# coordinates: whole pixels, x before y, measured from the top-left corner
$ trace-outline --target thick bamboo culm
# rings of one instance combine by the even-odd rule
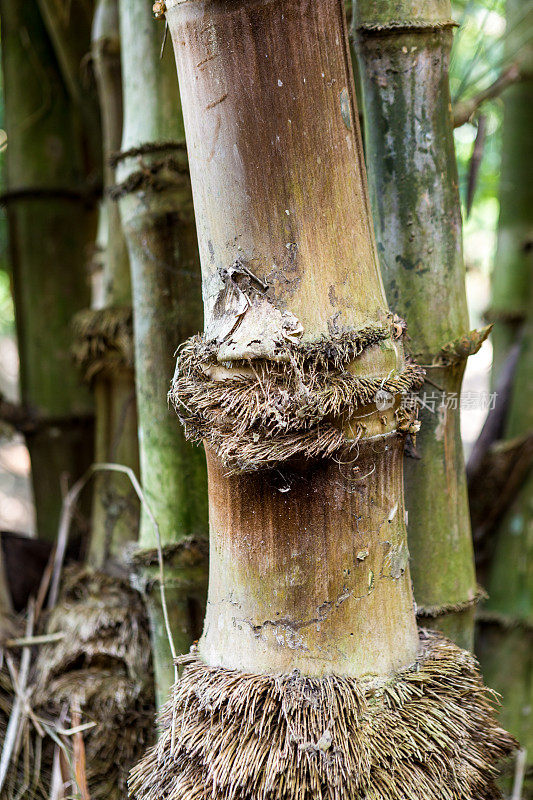
[[[495,797],[493,764],[513,743],[496,725],[472,657],[437,634],[417,632],[410,582],[402,486],[402,459],[405,431],[415,433],[416,423],[401,406],[401,393],[420,381],[421,371],[403,357],[403,322],[387,312],[374,243],[342,1],[291,0],[175,0],[165,5],[178,68],[201,257],[205,321],[203,335],[191,338],[180,351],[171,397],[191,439],[206,438],[210,534],[210,577],[204,630],[197,647],[180,661],[186,668],[162,714],[160,740],[131,774],[130,793],[141,800],[251,800],[377,800],[438,798],[469,800]]]
[[[460,645],[472,649],[474,608],[479,596],[476,583],[460,425],[460,391],[467,356],[480,347],[484,337],[469,331],[461,232],[461,218],[448,77],[448,67],[454,24],[451,18],[451,3],[445,0],[379,2],[360,0],[354,4],[352,38],[358,56],[363,93],[366,155],[377,240],[386,292],[392,310],[406,319],[409,333],[409,352],[428,370],[420,413],[421,432],[405,463],[405,486],[414,593],[421,622],[444,632]]]
[[[70,356],[72,314],[90,301],[85,268],[86,253],[94,237],[96,221],[95,203],[90,194],[82,144],[79,134],[79,118],[65,87],[53,48],[34,0],[7,0],[1,3],[3,74],[8,145],[5,152],[6,190],[2,199],[7,211],[10,261],[12,268],[20,367],[21,399],[26,413],[21,423],[30,455],[37,535],[49,541],[56,541],[65,479],[70,483],[79,478],[92,461],[93,406],[89,393],[80,385],[79,374]]]
[[[195,223],[175,63],[170,40],[160,58],[164,26],[154,23],[151,6],[143,0],[125,0],[120,6],[124,116],[122,152],[115,155],[117,183],[113,194],[119,201],[132,271],[136,384],[141,474],[144,494],[159,527],[164,557],[166,597],[175,649],[183,654],[200,635],[207,588],[207,483],[204,453],[187,443],[166,398],[174,367],[174,354],[180,342],[197,331],[202,323],[201,281]],[[175,674],[162,613],[158,581],[157,542],[153,524],[144,510],[135,562],[140,585],[144,588],[150,617],[158,706],[166,700]]]
[[[167,18],[175,48],[185,120],[202,268],[206,340],[214,344],[218,366],[207,365],[212,378],[225,382],[284,359],[288,375],[292,352],[314,344],[326,364],[336,348],[364,338],[366,328],[384,332],[382,341],[365,349],[356,359],[348,345],[345,360],[355,378],[403,373],[406,368],[401,344],[388,317],[374,244],[346,49],[336,41],[345,35],[340,3],[329,1],[312,13],[303,14],[303,3],[216,3],[168,4]],[[344,430],[346,446],[332,459],[299,468],[227,477],[225,466],[212,450],[208,450],[211,553],[208,609],[199,651],[208,663],[255,672],[301,668],[305,674],[320,676],[326,672],[386,674],[413,660],[418,648],[404,547],[405,527],[401,486],[401,437],[397,436],[394,408],[380,414],[370,402],[360,409],[345,408],[336,425]],[[354,560],[354,530],[358,515],[363,532],[375,531],[367,557]],[[386,523],[389,543],[386,554],[378,543],[380,526]],[[390,581],[381,573],[391,567],[381,560],[398,563],[396,578]],[[249,439],[269,437],[260,427]],[[313,24],[321,31],[318,54]],[[317,114],[330,124],[315,125]]]

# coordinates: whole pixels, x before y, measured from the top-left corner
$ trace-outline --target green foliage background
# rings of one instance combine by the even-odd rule
[[[487,131],[475,192],[474,201],[470,215],[466,219],[465,206],[471,159],[477,132],[477,120],[466,124],[456,130],[455,137],[461,196],[463,203],[465,254],[467,269],[479,269],[488,275],[494,254],[499,207],[498,198],[503,111],[502,100],[499,98],[485,103],[479,111],[486,117]],[[489,86],[507,65],[504,53],[505,27],[505,0],[463,0],[454,4],[455,17],[461,27],[456,32],[450,67],[450,82],[453,102],[463,101]]]

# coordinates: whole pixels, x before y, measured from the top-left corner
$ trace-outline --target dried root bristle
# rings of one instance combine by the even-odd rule
[[[33,691],[32,704],[53,728],[64,709],[80,709],[82,722],[96,721],[96,726],[84,732],[87,780],[92,800],[117,800],[124,797],[128,770],[152,739],[152,724],[154,708],[149,630],[145,611],[139,594],[122,580],[84,569],[71,571],[67,576],[60,601],[50,616],[48,632],[64,631],[64,639],[42,647],[35,670],[38,682]]]
[[[87,309],[77,313],[73,321],[73,329],[75,340],[72,350],[73,357],[82,370],[85,380],[90,381],[98,374],[102,372],[112,372],[118,369],[133,369],[133,321],[131,307],[110,307],[96,310]]]
[[[421,647],[417,662],[389,679],[328,676],[321,679],[306,678],[296,671],[286,675],[253,675],[206,665],[194,654],[178,660],[187,665],[160,717],[161,737],[130,774],[130,795],[138,800],[495,800],[501,796],[494,782],[497,762],[515,749],[514,739],[499,727],[494,717],[493,693],[484,687],[474,657],[433,631],[420,631]]]
[[[189,439],[206,442],[222,460],[229,473],[269,468],[294,457],[327,457],[354,445],[341,428],[353,415],[356,409],[374,403],[379,390],[395,395],[407,392],[421,383],[425,371],[413,364],[408,364],[403,372],[394,372],[384,377],[359,377],[346,370],[346,365],[369,347],[392,337],[390,328],[378,326],[367,328],[354,334],[310,344],[288,345],[278,353],[278,361],[259,359],[241,364],[248,368],[248,374],[238,373],[240,362],[235,362],[236,374],[223,379],[211,378],[210,370],[217,367],[217,345],[197,335],[188,340],[180,351],[170,396]]]

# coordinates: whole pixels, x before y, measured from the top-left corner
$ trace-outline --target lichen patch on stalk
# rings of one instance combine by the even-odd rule
[[[390,677],[349,678],[332,675],[309,679],[296,670],[284,675],[255,675],[204,664],[194,652],[177,660],[185,669],[161,715],[159,741],[133,770],[129,781],[130,795],[138,800],[371,800],[493,800],[502,797],[495,784],[497,761],[513,752],[515,740],[498,726],[494,713],[494,693],[484,687],[474,657],[435,632],[421,630],[419,655],[414,663]]]

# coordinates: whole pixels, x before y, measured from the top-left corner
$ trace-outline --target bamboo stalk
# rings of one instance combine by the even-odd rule
[[[69,93],[73,107],[77,110],[79,135],[83,137],[87,171],[95,185],[101,180],[101,166],[102,162],[100,118],[97,95],[93,81],[89,81],[86,62],[90,51],[91,29],[94,11],[94,0],[79,0],[75,3],[64,3],[59,0],[38,0],[38,5],[44,22],[53,45],[66,88]]]
[[[386,375],[405,370],[401,343],[392,339],[372,235],[361,149],[351,90],[351,75],[344,48],[334,43],[344,32],[338,2],[329,2],[312,14],[305,15],[297,2],[281,33],[275,31],[286,4],[276,2],[268,13],[257,4],[238,3],[239,12],[225,13],[223,3],[167,4],[167,19],[176,50],[195,201],[204,291],[204,335],[215,345],[217,363],[228,363],[228,378],[242,370],[241,362],[269,363],[291,338],[299,345],[339,339],[368,326],[385,326],[384,347],[368,347],[360,359],[350,359],[354,375]],[[404,529],[398,446],[393,413],[381,415],[369,404],[365,435],[357,434],[358,414],[353,415],[351,441],[359,436],[360,460],[343,467],[333,461],[298,469],[288,491],[269,472],[228,477],[221,459],[208,449],[211,564],[208,610],[199,652],[209,663],[256,672],[300,668],[307,674],[322,675],[325,671],[386,673],[411,660],[418,649],[411,607],[408,570],[404,562],[391,585],[382,574],[378,531],[396,505],[390,524],[392,557],[402,558]],[[369,560],[353,561],[354,518],[361,513],[362,544],[369,548]],[[318,55],[309,34],[314,24],[324,31]],[[259,31],[268,44],[260,62],[255,60]],[[265,91],[276,112],[269,118],[264,117]],[[332,123],[327,127],[313,124],[319,114]],[[358,486],[362,500],[350,492],[352,478]],[[366,491],[375,491],[375,510],[366,498]],[[324,620],[312,622],[325,603]],[[200,32],[204,25],[213,33],[205,39]],[[239,41],[241,53],[233,53],[231,43]],[[332,229],[344,230],[344,236],[331,236]],[[287,569],[295,575],[287,585]],[[206,68],[194,67],[206,59]]]
[[[529,128],[532,121],[533,85],[533,48],[531,44],[520,53],[522,81],[507,90],[504,102],[504,121],[498,243],[493,276],[492,309],[495,313],[493,377],[496,382],[504,358],[512,346],[520,349],[502,437],[504,443],[533,433],[533,412],[531,400],[533,381],[533,271],[531,215],[533,208],[533,190],[524,165],[532,160],[533,152]],[[533,467],[530,463],[524,480],[517,490],[508,509],[492,534],[492,546],[486,570],[486,582],[489,598],[483,607],[478,626],[476,648],[486,681],[502,694],[502,719],[520,741],[525,753],[526,781],[522,796],[527,798],[532,790],[533,733],[530,712],[533,699],[533,689],[531,681],[533,630],[533,504]],[[516,19],[523,17],[523,5],[512,0],[507,1],[508,28],[513,31]],[[506,47],[512,52],[514,41],[511,35]],[[533,22],[533,8],[526,19]],[[525,316],[525,321],[520,326],[519,316]],[[521,341],[516,335],[522,327]]]
[[[371,197],[384,282],[391,308],[407,320],[410,350],[418,361],[427,366],[426,403],[420,410],[421,432],[416,444],[417,457],[405,459],[405,481],[411,563],[416,603],[423,622],[444,632],[462,646],[472,649],[474,608],[477,596],[460,426],[460,391],[467,355],[481,344],[469,335],[461,236],[461,220],[448,79],[448,66],[453,26],[450,2],[413,2],[409,0],[375,3],[370,0],[359,0],[355,10],[352,34],[359,61],[363,89],[366,149]],[[442,348],[452,342],[460,344],[452,358],[442,358]]]
[[[104,164],[104,211],[107,231],[102,278],[101,307],[77,319],[79,338],[86,343],[87,354],[81,347],[79,357],[91,376],[94,371],[93,386],[96,409],[95,459],[99,462],[117,462],[138,471],[139,466],[136,404],[133,365],[131,302],[131,285],[129,261],[117,203],[109,194],[115,180],[115,171],[110,161],[112,154],[119,149],[122,135],[122,96],[118,4],[118,0],[97,0],[92,31],[92,53],[101,110]],[[93,505],[93,525],[88,562],[97,568],[119,566],[125,545],[137,539],[139,509],[137,500],[126,478],[118,473],[110,476],[97,475],[94,482]]]
[[[533,49],[530,44],[518,50],[519,31],[533,23],[533,9],[524,18],[524,4],[507,0],[507,17],[511,22],[510,33],[506,38],[506,52],[517,60],[517,64],[522,80],[507,90],[504,99],[504,117],[500,190],[500,211],[497,247],[492,276],[492,294],[489,315],[494,324],[492,336],[493,348],[493,378],[495,382],[508,352],[514,343],[528,313],[528,299],[531,289],[531,252],[533,240],[531,226],[532,193],[530,182],[523,177],[524,157],[528,157],[530,150],[528,129],[532,123],[533,112],[529,104],[533,77]],[[518,30],[514,21],[520,22]]]
[[[70,359],[71,315],[88,302],[88,288],[85,275],[86,252],[95,232],[95,209],[87,190],[84,160],[75,118],[51,44],[34,0],[1,3],[3,68],[8,142],[6,153],[6,192],[3,198],[8,217],[10,258],[12,264],[21,378],[21,394],[28,422],[25,435],[30,454],[38,536],[52,542],[56,536],[61,504],[61,485],[65,475],[73,481],[85,470],[92,457],[92,403],[89,395],[79,384],[79,375]]]
[[[424,701],[417,705],[403,677],[443,670],[450,677],[465,668],[483,695],[467,655],[439,636],[417,632],[410,582],[402,486],[402,458],[405,430],[416,431],[413,419],[400,406],[400,393],[421,378],[419,369],[404,359],[401,320],[388,315],[373,236],[342,1],[272,0],[174,0],[166,3],[166,17],[175,47],[197,223],[204,296],[204,334],[188,340],[180,350],[171,395],[190,438],[205,441],[208,465],[210,574],[204,631],[196,649],[180,660],[187,667],[163,712],[160,741],[132,773],[130,789],[137,798],[163,797],[271,800],[376,797],[382,800],[436,797],[435,785],[459,780],[448,796],[474,798],[471,768],[465,762],[447,767],[448,736],[434,720],[458,719],[435,687],[435,717]],[[503,740],[480,707],[467,720],[482,720],[483,733],[498,751]],[[437,741],[445,776],[438,779],[426,743]],[[463,684],[462,708],[478,702]],[[406,736],[403,747],[394,739],[400,729]]]
[[[188,444],[165,400],[173,370],[173,355],[179,343],[198,329],[202,320],[200,274],[196,234],[175,63],[170,42],[160,57],[164,27],[154,23],[151,6],[142,0],[121,3],[122,63],[125,119],[121,154],[117,156],[117,189],[132,271],[136,381],[142,485],[149,504],[158,521],[165,564],[165,581],[171,628],[178,653],[184,653],[201,633],[200,624],[204,613],[207,582],[207,488],[204,453]],[[146,595],[151,624],[158,706],[165,702],[174,679],[174,668],[163,619],[163,612],[158,591],[157,543],[152,522],[143,510],[136,563],[137,572]]]

